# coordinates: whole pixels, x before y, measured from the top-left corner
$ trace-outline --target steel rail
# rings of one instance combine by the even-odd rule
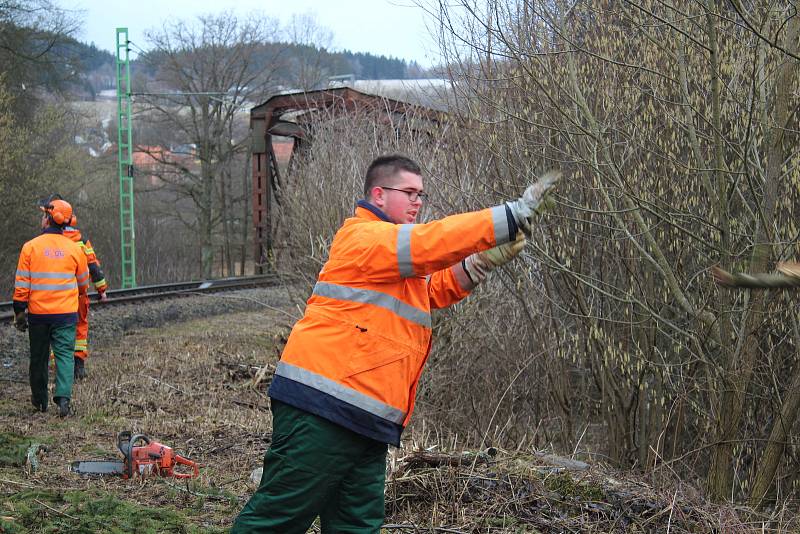
[[[90,295],[93,307],[98,306],[102,307],[171,298],[190,296],[194,294],[230,290],[242,289],[251,287],[276,285],[280,279],[276,274],[219,279],[203,281],[194,281],[144,286],[134,288],[107,290],[108,301],[100,301],[96,292]],[[12,301],[0,302],[0,322],[13,320],[14,315]]]

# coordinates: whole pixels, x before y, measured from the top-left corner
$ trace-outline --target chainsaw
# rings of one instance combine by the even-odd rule
[[[181,478],[191,478],[199,475],[199,469],[196,463],[174,453],[173,449],[160,443],[153,441],[144,434],[133,434],[129,431],[123,431],[118,436],[118,447],[124,458],[123,461],[108,460],[90,461],[76,461],[71,464],[70,470],[83,475],[120,475],[125,479],[131,478],[135,473],[143,477],[154,476]],[[176,472],[176,466],[185,466],[178,468],[184,470]]]

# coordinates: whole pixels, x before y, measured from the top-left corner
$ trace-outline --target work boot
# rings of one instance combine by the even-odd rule
[[[66,397],[56,397],[54,398],[59,408],[59,417],[65,417],[71,415],[70,399]]]
[[[32,394],[31,399],[32,404],[38,412],[46,412],[48,407],[47,404],[47,400],[41,401],[35,398]]]
[[[83,359],[76,356],[74,359],[74,379],[79,380],[84,379],[87,375]]]

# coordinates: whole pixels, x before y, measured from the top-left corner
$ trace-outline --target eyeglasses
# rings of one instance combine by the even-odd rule
[[[427,201],[429,197],[427,193],[419,191],[410,191],[402,189],[390,188],[392,187],[378,186],[384,189],[402,192],[406,194],[410,202],[416,202],[419,198],[423,201]]]

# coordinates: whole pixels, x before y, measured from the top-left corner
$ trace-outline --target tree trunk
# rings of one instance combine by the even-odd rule
[[[733,353],[723,378],[725,386],[717,411],[718,421],[708,477],[708,489],[712,498],[718,501],[726,499],[732,492],[733,473],[732,469],[733,451],[746,401],[746,394],[758,355],[758,341],[754,336],[764,305],[764,296],[761,291],[751,295],[751,304],[746,308],[744,323],[740,335],[744,337],[741,350]],[[789,103],[793,86],[792,82],[796,68],[796,61],[786,61],[781,67],[774,85],[773,114],[770,121],[765,123],[770,124],[766,172],[760,222],[756,232],[750,271],[765,272],[772,253],[773,229],[773,215],[775,211],[782,165],[788,156],[785,144],[785,129],[791,116]],[[789,19],[784,43],[790,51],[797,51],[797,39],[800,27],[796,16]]]
[[[222,179],[220,182],[220,214],[222,223],[223,241],[222,247],[221,270],[224,270],[224,275],[229,276],[233,275],[233,268],[231,254],[231,236],[230,221],[232,216],[230,206],[229,184],[230,180],[229,166],[232,162],[227,160],[224,165],[224,169],[221,173]]]
[[[214,256],[213,245],[213,210],[214,182],[211,164],[207,161],[201,159],[202,187],[202,203],[203,208],[199,216],[200,221],[201,263],[202,278],[209,279],[212,277]]]
[[[749,500],[749,504],[755,508],[760,508],[763,504],[773,482],[775,474],[784,452],[788,433],[796,421],[800,407],[800,365],[795,364],[793,380],[787,391],[780,414],[776,421],[770,433],[767,444],[759,462]]]
[[[240,277],[245,275],[245,267],[247,255],[248,232],[249,224],[249,213],[252,208],[251,179],[251,174],[250,172],[252,164],[251,157],[248,152],[243,159],[244,165],[244,171],[242,175],[242,193],[243,197],[242,208],[242,230],[240,266]],[[251,146],[251,140],[249,136],[246,142],[246,146]],[[252,132],[249,134],[252,136]]]

